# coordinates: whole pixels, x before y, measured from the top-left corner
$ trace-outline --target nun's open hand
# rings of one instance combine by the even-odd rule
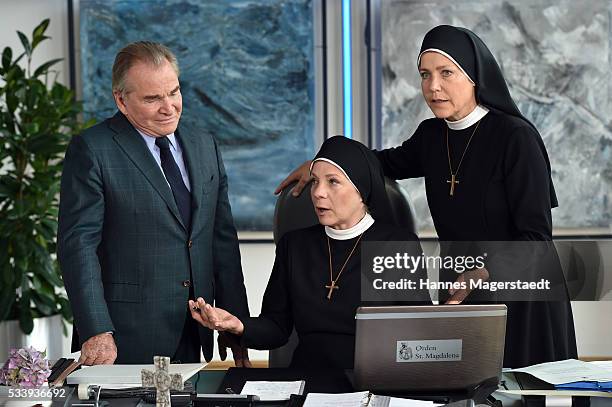
[[[446,304],[460,304],[468,297],[472,290],[471,286],[474,287],[476,281],[487,281],[489,278],[489,274],[486,268],[480,268],[478,269],[470,270],[460,274],[456,281],[456,282],[465,284],[466,288],[457,290],[453,289],[449,289],[449,293],[451,296],[446,302]]]
[[[221,308],[211,306],[200,297],[195,301],[189,300],[189,305],[192,318],[207,328],[219,331],[226,331],[236,335],[240,335],[244,332],[244,327],[241,321],[236,316]]]
[[[222,308],[214,307],[206,302],[200,297],[195,301],[189,299],[189,307],[192,318],[207,328],[219,331],[218,343],[221,360],[225,360],[227,356],[227,346],[231,349],[234,360],[237,367],[252,367],[251,363],[248,356],[248,349],[240,345],[239,341],[225,334],[227,332],[237,335],[241,335],[244,331],[244,327],[241,321],[236,317]]]
[[[292,191],[292,196],[299,196],[304,188],[312,179],[310,172],[310,167],[312,161],[308,160],[301,165],[291,173],[279,184],[273,194],[278,194],[284,190],[288,186],[293,182],[297,181],[298,182],[295,186]]]

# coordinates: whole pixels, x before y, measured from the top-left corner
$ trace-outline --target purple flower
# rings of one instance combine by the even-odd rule
[[[0,384],[11,386],[18,386],[22,388],[37,388],[43,385],[51,373],[48,360],[45,357],[47,352],[40,352],[32,347],[17,349],[11,349],[9,353],[9,358],[0,371]]]

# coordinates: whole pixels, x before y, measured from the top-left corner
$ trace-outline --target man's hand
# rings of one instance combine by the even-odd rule
[[[117,348],[112,334],[108,333],[103,333],[91,337],[83,343],[81,350],[81,354],[79,362],[85,365],[90,365],[113,364],[117,357]]]
[[[252,365],[249,359],[248,352],[248,348],[243,347],[232,338],[228,335],[223,332],[219,332],[218,338],[217,338],[219,353],[221,360],[224,361],[227,357],[227,350],[228,346],[231,349],[235,364],[236,367],[242,367],[251,368]]]
[[[449,293],[451,296],[446,302],[446,304],[454,304],[452,305],[460,304],[468,297],[472,290],[471,288],[473,285],[472,281],[476,281],[479,280],[483,282],[489,280],[489,274],[486,268],[481,268],[479,269],[470,270],[459,275],[459,276],[455,282],[460,283],[465,282],[466,288],[457,290],[449,289]]]
[[[310,166],[312,161],[308,160],[301,165],[290,174],[279,184],[274,192],[276,195],[282,192],[282,190],[295,181],[299,181],[292,190],[292,195],[296,197],[299,196],[304,188],[312,179],[310,175]]]

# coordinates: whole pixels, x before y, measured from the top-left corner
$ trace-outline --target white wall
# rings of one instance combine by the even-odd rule
[[[40,64],[54,58],[64,58],[64,60],[54,66],[60,72],[58,79],[65,84],[69,84],[68,60],[69,56],[68,35],[68,9],[66,0],[1,0],[0,5],[0,46],[2,50],[7,46],[12,47],[14,57],[24,51],[16,32],[18,30],[22,31],[29,38],[33,30],[44,18],[50,18],[50,25],[45,34],[52,38],[43,42],[35,51],[32,63],[32,68],[36,68]]]
[[[67,60],[57,65],[61,72],[59,78],[64,84],[69,82],[67,59],[69,55],[68,44],[68,20],[66,0],[1,0],[0,5],[0,49],[8,45],[20,51],[21,46],[15,30],[20,30],[29,35],[37,24],[46,17],[52,18],[48,34],[52,38],[41,45],[34,62],[34,66],[51,58],[63,57]],[[612,313],[612,301],[594,303],[574,303],[573,305],[580,356],[612,357],[612,326],[610,320]],[[252,315],[258,315],[264,290],[271,270],[274,254],[273,244],[250,244],[241,244],[242,262]],[[267,359],[267,352],[250,351],[252,360]],[[608,258],[611,253],[605,253]]]
[[[256,316],[260,314],[263,295],[271,272],[274,259],[274,244],[270,243],[257,243],[253,244],[241,244],[240,248],[243,270],[249,303],[249,307],[251,315]],[[268,351],[249,350],[249,355],[252,360],[267,360],[268,356]]]

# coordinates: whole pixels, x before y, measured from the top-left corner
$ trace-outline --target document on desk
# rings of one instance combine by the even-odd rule
[[[368,407],[434,407],[442,405],[430,401],[398,398],[394,397],[385,396],[373,395],[370,400]]]
[[[302,407],[435,407],[439,405],[430,401],[426,401],[409,399],[404,399],[386,396],[374,395],[367,391],[362,392],[334,394],[326,393],[309,393]]]
[[[304,390],[305,380],[299,381],[247,381],[244,386],[240,394],[243,395],[255,395],[259,396],[260,401],[269,401],[288,400],[292,394],[302,395]]]
[[[302,407],[359,407],[368,405],[370,393],[366,390],[361,392],[332,394],[330,393],[308,393],[307,397]]]
[[[605,361],[596,361],[586,362],[590,364],[609,371],[612,373],[612,360],[609,360]]]
[[[141,371],[144,369],[154,371],[155,365],[95,365],[97,366],[84,367],[71,373],[67,378],[67,384],[104,385],[105,388],[114,388],[141,387]],[[206,363],[196,363],[194,364],[170,364],[169,369],[169,374],[177,373],[182,375],[184,382],[206,366]]]
[[[560,361],[544,363],[517,369],[512,369],[508,372],[518,372],[527,373],[539,379],[554,385],[573,382],[587,381],[604,382],[612,381],[612,371],[601,366],[595,365],[590,363],[572,359]]]

